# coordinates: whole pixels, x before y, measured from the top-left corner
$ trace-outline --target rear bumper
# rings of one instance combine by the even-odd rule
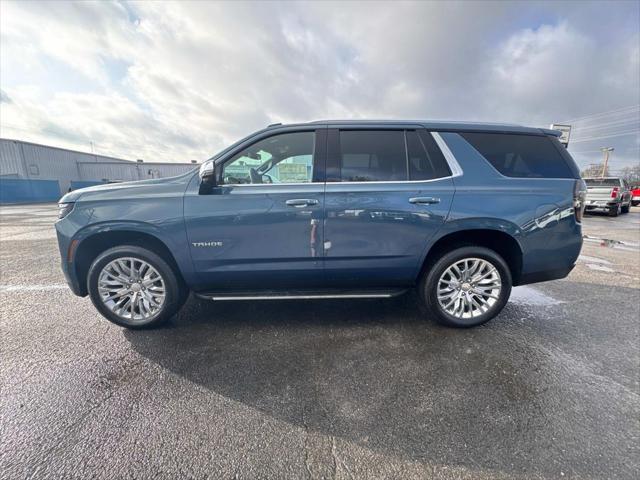
[[[542,282],[553,280],[561,279],[567,277],[574,268],[576,264],[566,267],[538,272],[530,273],[521,275],[517,285],[523,285]]]
[[[612,207],[617,207],[622,201],[621,199],[603,200],[591,200],[587,199],[585,206],[585,210],[604,209],[608,209]]]

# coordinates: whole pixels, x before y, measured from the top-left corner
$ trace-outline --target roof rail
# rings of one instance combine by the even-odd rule
[[[274,123],[267,126],[267,128],[269,128],[282,125],[282,123],[280,122],[276,123]]]

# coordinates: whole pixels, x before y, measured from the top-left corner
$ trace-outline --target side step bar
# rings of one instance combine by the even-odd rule
[[[208,300],[221,301],[263,300],[305,300],[328,299],[356,299],[379,298],[391,298],[405,293],[408,290],[404,290],[359,292],[284,292],[240,293],[225,292],[205,293],[194,293],[194,295],[202,299]]]

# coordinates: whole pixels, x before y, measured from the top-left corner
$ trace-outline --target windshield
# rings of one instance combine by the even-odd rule
[[[589,186],[598,186],[611,187],[620,186],[620,180],[615,178],[604,178],[602,179],[584,179],[585,183]]]

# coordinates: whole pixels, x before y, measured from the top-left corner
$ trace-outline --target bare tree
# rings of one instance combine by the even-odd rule
[[[627,181],[631,185],[640,185],[640,164],[629,166],[625,167],[620,170],[622,178]]]
[[[603,176],[603,171],[604,163],[598,163],[589,165],[586,169],[581,172],[581,176],[586,178],[587,177],[599,177]],[[609,176],[610,173],[608,165],[604,173],[604,177]]]

